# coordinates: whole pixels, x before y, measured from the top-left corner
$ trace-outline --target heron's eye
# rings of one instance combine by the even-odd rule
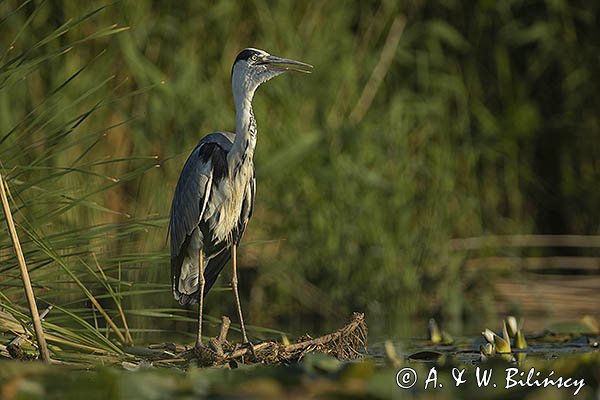
[[[252,55],[251,58],[252,61],[257,61],[258,57],[256,55]]]

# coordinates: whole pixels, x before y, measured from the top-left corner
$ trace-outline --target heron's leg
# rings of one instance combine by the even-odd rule
[[[232,246],[232,264],[233,268],[232,281],[231,281],[234,293],[240,324],[244,343],[248,343],[248,340],[245,327],[238,290],[237,265],[237,247],[235,243]]]
[[[199,303],[198,326],[196,343],[196,347],[199,348],[202,342],[202,330],[203,308],[203,299],[204,295],[205,281],[203,263],[203,258],[202,250],[199,251]]]

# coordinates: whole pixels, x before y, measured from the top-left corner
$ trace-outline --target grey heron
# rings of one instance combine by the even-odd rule
[[[263,83],[287,71],[310,72],[312,66],[301,62],[273,56],[262,50],[247,48],[239,53],[232,67],[232,88],[236,114],[235,133],[220,131],[208,135],[201,139],[185,163],[177,184],[171,205],[169,229],[170,233],[171,267],[172,289],[175,298],[181,305],[199,303],[196,347],[201,346],[203,299],[228,261],[232,259],[232,274],[231,285],[233,290],[244,343],[248,343],[238,292],[237,263],[236,251],[253,211],[255,191],[255,175],[253,159],[257,138],[257,127],[252,108],[252,99],[257,88]]]

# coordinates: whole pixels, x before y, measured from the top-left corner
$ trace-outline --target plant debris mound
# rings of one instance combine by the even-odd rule
[[[249,364],[253,363],[276,364],[286,364],[298,362],[306,353],[318,352],[330,355],[340,360],[352,360],[363,356],[367,350],[367,334],[368,330],[363,313],[354,313],[350,322],[343,327],[329,334],[315,338],[308,336],[301,337],[296,343],[286,344],[271,340],[253,344],[240,344],[228,342],[226,338],[230,323],[229,317],[222,317],[220,336],[212,338],[200,348],[193,348],[185,351],[181,356],[190,359],[196,359],[199,365],[215,367],[234,367],[239,363]]]

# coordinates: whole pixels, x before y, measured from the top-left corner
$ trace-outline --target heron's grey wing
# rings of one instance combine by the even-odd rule
[[[177,184],[172,203],[169,228],[170,232],[171,263],[173,292],[176,299],[183,303],[193,302],[193,298],[198,289],[199,262],[198,257],[203,245],[203,233],[199,228],[199,224],[210,197],[213,181],[220,181],[227,173],[226,155],[231,145],[231,141],[219,132],[204,137],[192,152],[185,164]]]

